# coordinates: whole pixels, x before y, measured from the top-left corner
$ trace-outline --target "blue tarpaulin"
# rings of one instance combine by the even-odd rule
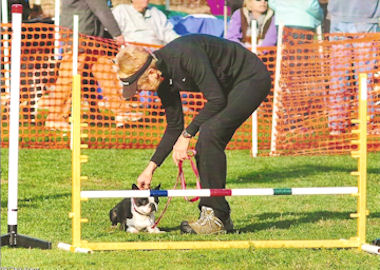
[[[176,32],[180,35],[184,35],[194,33],[208,34],[214,36],[223,37],[224,29],[224,24],[223,20],[211,15],[206,15],[200,14],[202,15],[189,15],[184,17],[178,16],[172,16],[169,20],[173,25]]]

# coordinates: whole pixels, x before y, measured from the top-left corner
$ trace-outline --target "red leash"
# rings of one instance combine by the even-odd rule
[[[196,153],[195,150],[191,150],[193,151],[189,152],[189,160],[193,171],[196,177],[196,185],[197,189],[201,189],[200,179],[198,170],[194,162],[191,157],[195,156]],[[182,189],[186,189],[186,183],[184,174],[183,170],[182,161],[180,161],[178,165],[179,170],[177,178],[177,183],[180,178],[181,181],[181,185]],[[198,198],[200,197],[196,197],[189,199],[185,196],[184,199],[190,202],[194,202],[200,199]]]
[[[193,171],[196,177],[196,185],[197,189],[201,189],[200,179],[198,170],[192,158],[196,154],[195,150],[190,150],[188,153],[190,163]],[[184,174],[183,169],[183,161],[178,162],[178,173],[175,185],[174,185],[173,189],[177,189],[176,188],[178,184],[180,180],[182,189],[186,189],[186,183]],[[170,202],[172,198],[173,197],[168,197],[168,200],[164,208],[159,217],[156,221],[152,228],[155,228],[158,224],[166,211]],[[194,202],[200,199],[198,198],[200,197],[196,197],[189,199],[185,196],[184,199],[190,202]]]

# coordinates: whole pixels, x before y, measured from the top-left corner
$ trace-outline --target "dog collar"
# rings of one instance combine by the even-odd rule
[[[134,198],[131,199],[133,210],[134,208],[134,211],[141,215],[146,215],[137,210]]]

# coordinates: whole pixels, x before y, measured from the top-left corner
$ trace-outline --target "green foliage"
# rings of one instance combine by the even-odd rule
[[[96,252],[92,254],[75,254],[56,249],[58,242],[71,243],[71,221],[68,217],[71,207],[71,154],[69,150],[56,150],[32,149],[20,151],[19,162],[18,227],[19,233],[53,242],[53,250],[1,248],[1,267],[8,267],[50,269],[318,269],[379,269],[380,257],[368,254],[355,249],[252,249],[208,250],[128,251]],[[356,220],[348,217],[356,208],[356,198],[349,196],[286,196],[264,197],[228,197],[232,210],[231,216],[239,233],[215,236],[180,235],[179,225],[182,220],[198,218],[197,204],[188,203],[181,198],[174,198],[159,226],[168,233],[157,235],[144,233],[132,235],[111,228],[107,212],[120,200],[116,199],[95,199],[82,203],[82,217],[89,218],[89,224],[83,224],[82,239],[90,241],[164,241],[195,240],[330,239],[348,238],[356,234]],[[348,156],[290,157],[265,157],[251,158],[248,151],[227,151],[228,166],[227,188],[272,188],[338,186],[356,186],[357,177],[350,176],[350,172],[356,170],[357,161]],[[106,190],[129,189],[149,160],[153,150],[86,150],[82,153],[89,155],[89,162],[82,165],[82,174],[90,179],[82,184],[82,190]],[[368,208],[370,212],[368,219],[367,241],[380,237],[380,196],[379,169],[380,154],[370,154],[368,161]],[[1,149],[1,233],[7,233],[7,203],[8,149]],[[160,183],[163,189],[172,189],[176,180],[177,171],[170,158],[156,172],[153,185]],[[195,188],[195,181],[188,163],[185,169],[188,188]],[[162,198],[160,203],[161,211],[167,198]]]

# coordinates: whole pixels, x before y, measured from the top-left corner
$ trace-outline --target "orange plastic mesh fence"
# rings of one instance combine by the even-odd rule
[[[309,33],[310,38],[302,32],[292,32],[285,30],[285,43],[283,49],[278,107],[274,154],[328,154],[345,153],[350,150],[351,129],[354,128],[350,120],[357,115],[357,75],[360,71],[369,73],[369,150],[374,151],[380,149],[379,120],[379,89],[376,80],[379,35],[345,36],[330,36],[322,41],[314,40],[314,34]],[[165,116],[158,97],[151,92],[143,92],[127,102],[122,98],[120,85],[112,66],[112,60],[117,52],[117,45],[112,41],[80,35],[80,44],[78,62],[78,73],[81,74],[82,114],[83,121],[88,123],[86,130],[88,138],[82,139],[92,148],[152,148],[157,145],[165,128]],[[55,26],[43,24],[23,24],[21,64],[20,121],[20,146],[26,148],[70,148],[70,128],[69,121],[71,101],[72,75],[72,32],[64,28],[59,28],[59,40],[55,40]],[[4,57],[11,47],[11,33],[10,25],[3,25],[1,69],[1,145],[6,148],[8,144],[9,110],[9,86],[10,60]],[[258,110],[258,125],[259,149],[261,154],[270,153],[273,103],[273,90],[267,98]],[[193,92],[182,92],[183,107],[186,123],[202,108],[205,102],[202,94]],[[251,149],[251,119],[248,119],[237,131],[228,146],[229,149]],[[259,48],[259,55],[274,77],[276,58],[276,47]],[[138,44],[156,50],[157,46]]]
[[[272,154],[318,154],[347,153],[351,148],[350,141],[354,138],[350,132],[358,126],[350,121],[358,116],[358,96],[359,86],[358,81],[359,73],[368,73],[368,112],[369,116],[368,133],[368,149],[372,151],[379,150],[380,144],[380,82],[377,78],[379,52],[380,34],[332,35],[326,35],[324,40],[319,41],[311,32],[296,30],[285,29],[280,81],[276,130],[277,136]]]

